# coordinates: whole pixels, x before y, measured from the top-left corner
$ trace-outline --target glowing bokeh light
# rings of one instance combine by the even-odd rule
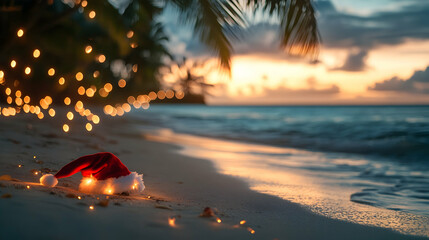
[[[98,60],[100,63],[104,63],[106,59],[105,55],[102,54],[98,56]]]
[[[79,72],[77,73],[76,73],[75,77],[77,81],[81,81],[83,78],[83,73]]]
[[[89,15],[88,13],[89,18],[93,19],[94,17],[95,19],[96,13],[95,11],[90,11]]]
[[[34,58],[38,58],[39,57],[41,53],[39,49],[35,49],[33,52],[33,56]]]
[[[89,123],[87,123],[86,126],[86,130],[88,131],[92,131],[92,125]]]
[[[48,71],[48,75],[51,76],[53,76],[55,73],[55,69],[54,68],[50,68]]]
[[[54,109],[51,108],[51,110],[50,108],[48,112],[51,117],[54,117],[56,113]]]
[[[63,125],[63,130],[64,132],[68,132],[69,130],[69,126],[66,124]]]
[[[71,103],[71,99],[68,97],[67,96],[64,100],[65,105],[70,105]]]
[[[11,67],[14,68],[16,67],[17,63],[15,60],[12,60],[10,64]]]
[[[92,46],[88,45],[87,47],[86,45],[85,52],[86,53],[88,54],[92,52]]]
[[[128,38],[132,38],[134,35],[134,33],[131,29],[129,32],[128,30],[127,37]]]
[[[80,95],[84,95],[85,93],[85,88],[82,86],[81,85],[78,89],[78,94]]]
[[[24,73],[25,71],[25,74],[29,75],[31,72],[31,68],[30,67],[26,67]]]
[[[118,86],[121,88],[124,88],[126,85],[126,81],[124,79],[120,79],[118,82]]]
[[[62,77],[61,78],[60,77],[58,81],[60,85],[64,85],[65,83],[65,79],[66,78]]]
[[[17,36],[20,37],[22,37],[24,34],[24,30],[23,29],[19,29],[17,32]]]
[[[70,120],[72,120],[74,118],[74,114],[72,112],[68,112],[67,114],[67,118]]]

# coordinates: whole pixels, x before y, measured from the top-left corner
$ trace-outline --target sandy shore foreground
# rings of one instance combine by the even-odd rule
[[[62,122],[55,119],[36,120],[34,116],[21,115],[13,118],[0,117],[0,239],[128,239],[132,238],[147,239],[309,239],[426,239],[418,237],[404,235],[385,229],[365,226],[327,218],[312,213],[297,205],[278,198],[251,191],[245,183],[237,179],[217,173],[210,161],[183,156],[177,153],[178,146],[146,140],[132,125],[127,118],[104,119],[92,132],[86,132],[83,122],[73,121],[69,134],[61,131]],[[76,191],[81,175],[59,180],[59,185],[53,189],[38,185],[40,172],[56,171],[69,162],[80,156],[102,151],[111,152],[118,156],[129,169],[144,174],[146,189],[141,195],[123,196],[88,195]],[[216,217],[203,218],[199,216],[206,206],[214,210]]]

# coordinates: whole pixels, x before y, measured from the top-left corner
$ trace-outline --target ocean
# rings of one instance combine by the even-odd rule
[[[293,179],[249,177],[245,173],[241,177],[247,179],[252,188],[262,192],[275,195],[305,205],[322,213],[330,210],[318,203],[324,199],[328,202],[334,192],[343,191],[345,196],[337,196],[348,203],[343,207],[347,209],[349,204],[370,206],[418,216],[429,217],[429,106],[214,106],[192,105],[153,105],[148,109],[131,113],[144,124],[169,129],[175,133],[191,135],[240,143],[271,147],[271,150],[252,151],[252,147],[245,151],[222,149],[220,143],[218,151],[227,152],[245,160],[240,164],[243,166],[252,161],[254,165],[264,163],[263,168],[269,172],[297,177]],[[240,177],[240,172],[232,172],[224,167],[223,170]],[[222,161],[216,158],[218,168],[222,168]],[[310,184],[304,185],[295,179],[300,179]],[[301,189],[299,194],[295,194],[295,189]]]

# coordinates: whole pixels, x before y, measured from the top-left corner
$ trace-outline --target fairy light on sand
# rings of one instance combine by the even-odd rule
[[[39,57],[41,53],[39,49],[35,49],[33,52],[33,56],[34,58],[38,58]]]
[[[17,36],[20,37],[22,37],[24,34],[24,30],[20,28],[17,32]]]
[[[169,218],[171,217],[168,218],[168,223],[170,227],[176,227],[175,220],[176,222],[176,218],[174,217]]]

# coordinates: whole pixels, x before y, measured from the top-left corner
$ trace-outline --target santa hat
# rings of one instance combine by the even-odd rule
[[[145,187],[143,183],[143,174],[139,174],[135,172],[130,172],[126,166],[114,155],[111,153],[104,152],[100,153],[84,156],[73,161],[61,168],[55,175],[49,174],[43,175],[40,179],[41,184],[45,186],[53,187],[57,185],[58,179],[68,177],[80,171],[83,177],[78,189],[83,192],[109,194],[127,192],[139,192],[143,191]]]

